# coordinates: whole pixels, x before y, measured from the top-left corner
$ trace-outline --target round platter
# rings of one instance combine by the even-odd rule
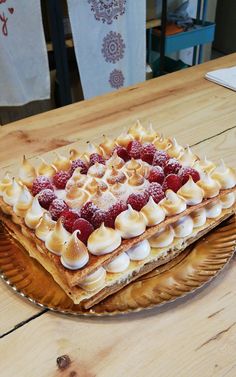
[[[143,310],[167,303],[185,295],[201,287],[219,273],[231,258],[235,250],[236,238],[236,221],[233,217],[184,250],[177,258],[134,281],[118,292],[99,303],[89,310],[82,309],[80,305],[75,305],[72,301],[55,282],[49,273],[20,246],[0,225],[0,266],[1,276],[12,289],[32,302],[45,308],[63,313],[77,315],[113,315]]]

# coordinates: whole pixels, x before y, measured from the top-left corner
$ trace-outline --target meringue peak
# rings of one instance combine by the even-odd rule
[[[68,268],[73,270],[82,268],[83,267],[88,263],[89,259],[89,254],[87,248],[84,243],[80,241],[77,235],[80,234],[80,230],[75,230],[68,240],[65,244],[62,250],[61,261],[64,267]]]

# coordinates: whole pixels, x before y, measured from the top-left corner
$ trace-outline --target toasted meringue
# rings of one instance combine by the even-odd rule
[[[92,176],[96,178],[102,178],[104,176],[106,169],[105,165],[97,162],[95,162],[95,164],[91,166],[88,170],[87,174],[88,176]]]
[[[15,212],[17,216],[24,217],[28,209],[30,208],[33,198],[29,190],[26,186],[23,186],[23,187],[19,196],[13,207],[13,211]]]
[[[233,168],[226,167],[223,160],[222,159],[220,165],[216,167],[216,169],[212,172],[211,177],[216,180],[219,184],[221,189],[228,189],[234,187],[236,183],[236,174]]]
[[[175,237],[180,238],[189,236],[192,233],[194,224],[192,218],[189,216],[183,216],[173,224],[172,225],[175,235]]]
[[[143,176],[136,172],[136,170],[134,170],[134,171],[128,180],[128,185],[137,187],[138,185],[139,187],[140,188],[145,184],[145,180]]]
[[[155,202],[151,196],[150,195],[149,200],[145,206],[141,209],[142,214],[145,216],[147,226],[153,226],[158,224],[162,222],[165,218],[165,212],[159,204],[155,203]]]
[[[70,160],[73,161],[80,158],[82,154],[82,153],[77,150],[78,149],[73,148],[72,149],[71,148],[69,152],[70,158]]]
[[[135,261],[139,261],[145,259],[150,253],[151,249],[148,240],[144,240],[136,244],[127,251],[128,257],[129,255],[130,260]]]
[[[56,223],[55,227],[47,234],[45,241],[45,245],[48,250],[55,254],[60,256],[62,253],[64,246],[69,240],[71,236],[71,234],[63,227],[61,218],[59,218],[59,219]]]
[[[193,228],[203,226],[206,222],[206,209],[204,208],[201,208],[197,209],[191,213],[191,217],[193,221]]]
[[[129,185],[120,183],[118,182],[111,186],[110,189],[111,193],[117,198],[119,198],[123,200],[126,200],[131,193],[132,191]]]
[[[3,192],[4,192],[6,188],[11,186],[13,182],[13,178],[9,175],[9,172],[6,172],[0,182],[0,196],[3,196]]]
[[[194,205],[198,204],[202,202],[204,196],[204,192],[203,191],[193,180],[191,176],[190,176],[188,181],[178,190],[177,194],[182,197],[183,197],[187,205]]]
[[[176,139],[175,138],[171,138],[170,140],[169,138],[169,143],[170,143],[166,150],[169,156],[173,158],[177,158],[178,156],[184,152],[184,148],[180,145],[178,143]]]
[[[218,200],[208,204],[205,208],[206,208],[206,214],[207,218],[215,218],[219,216],[221,214],[222,210],[222,205],[220,200]]]
[[[120,170],[118,170],[114,167],[112,167],[111,170],[109,170],[107,171],[106,180],[110,185],[114,184],[118,182],[120,183],[124,183],[125,182],[127,178],[125,174]]]
[[[32,164],[30,163],[28,159],[27,160],[24,154],[23,159],[23,160],[19,170],[19,177],[22,183],[28,187],[30,188],[31,187],[33,182],[36,177],[36,171]]]
[[[194,168],[200,172],[200,174],[202,170],[203,171],[207,173],[211,173],[216,167],[216,165],[211,161],[207,160],[207,159],[205,156],[203,160],[200,160],[202,159],[196,161],[194,165]]]
[[[94,204],[99,208],[103,208],[105,210],[107,209],[116,202],[116,199],[114,195],[110,192],[108,190],[104,192],[104,190],[103,192],[99,186],[95,194],[93,194],[91,199]]]
[[[35,229],[37,225],[38,225],[41,218],[46,211],[45,209],[40,206],[38,199],[38,195],[36,195],[33,199],[32,203],[30,207],[27,211],[24,219],[25,223],[29,228],[34,229]]]
[[[49,178],[56,174],[57,170],[57,168],[52,164],[48,164],[42,157],[38,157],[38,158],[41,162],[41,164],[37,167],[36,172],[37,170],[37,175],[43,175]]]
[[[109,138],[105,135],[103,135],[103,139],[102,143],[99,144],[99,146],[102,150],[104,155],[111,155],[116,145],[115,141]]]
[[[80,170],[82,169],[79,167],[77,168],[76,168],[71,177],[67,182],[66,187],[66,191],[69,191],[71,187],[72,186],[76,185],[77,187],[82,188],[84,186],[87,181],[87,176],[85,174],[81,174]]]
[[[43,241],[46,241],[46,238],[49,233],[49,232],[53,230],[56,224],[57,223],[53,220],[51,218],[48,213],[45,212],[41,218],[38,224],[35,229],[35,233],[37,237],[38,238]]]
[[[144,135],[142,135],[142,141],[145,142],[152,142],[158,135],[153,128],[153,126],[151,122],[149,122]]]
[[[102,267],[101,267],[94,272],[88,275],[81,281],[80,281],[78,285],[83,289],[86,291],[91,292],[101,289],[104,286],[106,277],[106,272],[104,268]]]
[[[110,263],[105,266],[105,270],[110,273],[120,273],[124,271],[128,268],[130,263],[130,259],[128,255],[125,252],[119,255],[110,262]]]
[[[130,142],[130,141],[134,140],[134,138],[124,130],[116,139],[116,144],[117,144],[123,147],[127,147]]]
[[[138,171],[142,166],[140,162],[139,162],[133,158],[130,158],[132,159],[125,164],[125,168],[126,170],[131,172],[131,175],[134,170]]]
[[[72,161],[71,163],[70,159],[62,155],[57,152],[55,152],[56,156],[56,158],[53,162],[52,164],[57,168],[57,170],[61,171],[62,170],[66,171],[70,169],[71,167]]]
[[[98,181],[94,178],[93,178],[86,184],[85,189],[86,190],[91,194],[93,194],[97,191],[98,185]]]
[[[98,188],[100,191],[101,192],[106,192],[104,191],[108,190],[108,186],[103,180],[99,180],[98,183]]]
[[[227,194],[221,197],[220,199],[222,206],[222,208],[226,209],[232,207],[235,202],[236,198],[235,200],[235,193],[233,192],[228,194]]]
[[[115,167],[113,168],[119,169],[123,167],[125,163],[124,160],[117,155],[117,151],[115,150],[109,160],[107,160],[106,165],[110,167]]]
[[[197,182],[197,185],[203,190],[204,194],[204,198],[210,198],[214,197],[218,195],[220,190],[220,184],[209,175],[209,173],[204,173],[201,175],[201,179]]]
[[[170,145],[169,139],[163,137],[165,136],[161,135],[160,136],[156,138],[153,142],[153,143],[157,149],[162,150],[166,150]]]
[[[135,237],[142,234],[145,231],[146,227],[146,219],[143,213],[139,212],[135,210],[129,205],[128,204],[128,209],[122,212],[116,217],[115,224],[115,229],[120,231],[122,238],[127,239]]]
[[[80,269],[86,265],[88,263],[89,259],[89,254],[87,248],[84,243],[79,240],[77,236],[77,235],[80,231],[79,230],[75,230],[68,240],[64,246],[62,250],[61,258],[61,262],[63,265],[65,267],[72,270]]]
[[[89,200],[90,194],[85,190],[78,187],[77,185],[72,185],[68,191],[67,190],[65,201],[68,205],[69,207],[74,208],[78,208],[82,207],[85,202]]]
[[[166,247],[170,245],[173,242],[174,238],[174,232],[172,227],[170,226],[167,226],[163,227],[154,235],[148,240],[151,246],[151,247],[158,248]]]
[[[4,189],[3,194],[3,198],[4,202],[11,206],[14,206],[16,203],[20,195],[22,190],[22,186],[17,179],[13,178],[12,183]]]
[[[171,216],[176,215],[182,212],[186,209],[186,204],[185,200],[173,191],[171,190],[167,190],[165,193],[166,197],[159,202],[159,204],[164,210],[167,216]]]
[[[186,167],[187,165],[188,167],[191,166],[191,168],[194,164],[199,158],[194,154],[189,146],[187,146],[186,150],[182,152],[182,153],[178,159],[182,165],[182,166]]]
[[[142,138],[142,137],[146,135],[146,131],[144,127],[141,124],[139,120],[137,120],[133,126],[132,125],[128,131],[129,136],[130,135],[136,140],[140,141]]]
[[[97,145],[88,141],[87,144],[87,146],[85,154],[87,157],[92,154],[95,153],[99,153],[97,154],[103,155],[103,151],[100,147],[100,146]]]
[[[88,244],[87,242],[88,250],[94,255],[102,255],[110,253],[119,247],[121,243],[121,237],[119,232],[118,231],[111,228],[105,227],[103,223],[99,228],[92,232],[88,239]]]

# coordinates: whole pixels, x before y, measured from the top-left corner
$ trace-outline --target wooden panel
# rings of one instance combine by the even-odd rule
[[[236,106],[236,97],[234,92],[207,81],[203,77],[207,71],[224,66],[230,66],[235,64],[236,54],[229,56],[198,66],[155,79],[111,94],[102,96],[86,101],[48,112],[1,127],[0,132],[0,166],[5,166],[14,162],[17,155],[25,153],[29,156],[33,156],[81,139],[86,140],[92,139],[105,133],[114,135],[119,133],[123,127],[127,127],[138,118],[146,124],[150,120],[161,131],[168,135],[176,135],[183,144],[193,144],[210,137],[227,129],[236,126],[235,110]]]
[[[158,310],[154,310],[122,317],[97,319],[65,317],[54,313],[47,313],[7,336],[0,344],[0,351],[4,356],[1,362],[2,377],[19,375],[26,377],[67,377],[71,376],[82,377],[118,377],[122,376],[137,377],[149,376],[188,377],[213,377],[234,377],[236,373],[235,353],[236,349],[235,339],[236,329],[235,309],[236,289],[236,260],[226,270],[209,285],[188,299],[180,300],[178,304],[171,304]],[[71,367],[62,372],[57,372],[56,361],[57,356],[68,354],[73,361]]]

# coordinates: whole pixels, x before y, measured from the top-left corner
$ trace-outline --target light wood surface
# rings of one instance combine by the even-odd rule
[[[12,331],[0,340],[1,367],[1,377],[21,376],[26,377],[70,376],[71,371],[75,371],[74,377],[142,376],[195,377],[234,377],[236,373],[236,303],[236,261],[234,260],[219,276],[206,287],[189,298],[162,308],[124,317],[95,319],[66,317],[53,313],[41,313],[41,309],[34,307],[12,292],[1,282],[0,334]],[[84,141],[96,138],[104,133],[114,135],[137,119],[146,124],[150,119],[155,127],[169,135],[175,135],[180,143],[193,145],[194,151],[217,161],[222,157],[231,165],[236,165],[236,93],[207,81],[202,77],[209,70],[236,65],[236,54],[228,56],[202,65],[127,88],[117,92],[36,116],[0,128],[0,165],[5,168],[9,165],[17,162],[23,153],[32,156],[47,152],[57,147],[70,148],[66,145],[79,139]],[[63,372],[57,370],[56,357],[67,353],[73,361],[71,367]],[[22,327],[13,330],[20,322]]]

